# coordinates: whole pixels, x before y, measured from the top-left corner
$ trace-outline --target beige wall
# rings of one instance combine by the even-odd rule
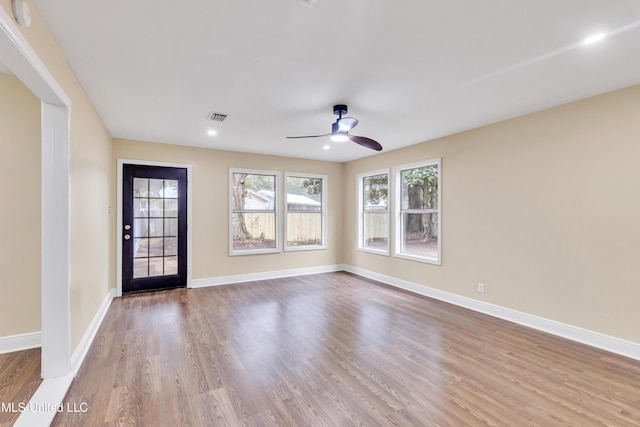
[[[0,337],[40,331],[41,327],[41,193],[40,148],[41,144],[40,117],[40,101],[15,76],[0,74],[0,184],[2,201],[0,205],[0,223],[4,225],[0,247]]]
[[[70,204],[71,226],[71,340],[73,353],[109,290],[113,287],[111,235],[109,213],[109,205],[111,186],[111,138],[88,98],[42,20],[35,6],[29,1],[32,14],[32,26],[20,28],[28,42],[71,100],[72,104],[71,119],[71,199]],[[11,0],[0,0],[0,6],[12,17]]]
[[[114,139],[113,150],[113,169],[115,174],[118,159],[139,160],[192,164],[192,180],[193,250],[193,279],[203,279],[216,277],[340,264],[342,257],[342,181],[343,164],[335,163],[196,148],[164,144]],[[301,251],[272,254],[229,256],[229,168],[241,168],[321,174],[328,174],[328,234],[327,238],[328,246],[326,250]],[[116,192],[114,188],[112,205],[116,206]]]
[[[442,228],[443,265],[437,266],[355,251],[354,238],[345,241],[345,263],[372,271],[639,343],[640,339],[640,271],[637,267],[640,254],[640,142],[640,86],[630,88],[430,142],[348,163],[345,172],[345,212],[356,211],[356,173],[437,157],[442,157]],[[355,236],[355,215],[347,214],[345,236]],[[485,282],[486,294],[476,293],[477,282]]]
[[[71,288],[72,351],[74,350],[114,281],[115,216],[109,214],[109,200],[115,205],[115,158],[124,158],[189,163],[193,164],[194,279],[275,270],[343,263],[636,342],[640,342],[637,302],[640,298],[640,271],[634,267],[640,251],[640,200],[637,196],[640,171],[636,164],[640,156],[638,108],[640,101],[639,86],[423,144],[345,164],[347,165],[136,142],[115,141],[112,155],[111,138],[32,4],[33,26],[20,30],[73,102],[71,160]],[[228,257],[228,167],[305,171],[330,175],[329,250],[320,251]],[[442,156],[443,174],[443,266],[437,266],[355,251],[356,173]],[[11,0],[0,0],[0,6],[11,16]],[[474,292],[478,281],[486,283],[486,294]]]

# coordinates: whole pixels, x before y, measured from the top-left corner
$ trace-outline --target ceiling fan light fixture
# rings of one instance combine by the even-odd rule
[[[338,131],[338,132],[333,133],[330,138],[332,142],[344,142],[349,141],[349,137],[347,133]]]
[[[285,138],[289,139],[314,138],[330,136],[330,140],[333,142],[340,143],[350,141],[367,148],[377,151],[381,151],[382,147],[377,141],[363,136],[349,135],[349,131],[355,127],[360,122],[356,119],[351,117],[343,117],[343,115],[347,113],[347,105],[342,104],[338,104],[333,107],[334,114],[338,115],[338,119],[331,125],[331,133],[318,135],[298,136],[289,136]],[[326,144],[323,148],[326,150],[330,147]]]

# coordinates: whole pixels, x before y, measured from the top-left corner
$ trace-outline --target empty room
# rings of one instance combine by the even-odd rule
[[[0,0],[0,175],[4,229],[0,257],[0,426],[223,426],[640,426],[640,205],[640,4],[634,0],[538,2],[307,0],[81,2],[68,0]]]

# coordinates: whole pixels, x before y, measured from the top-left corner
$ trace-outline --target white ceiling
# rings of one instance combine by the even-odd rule
[[[33,0],[113,137],[117,137],[222,149],[345,162],[377,153],[352,143],[334,144],[328,152],[321,148],[328,138],[288,140],[284,136],[327,134],[334,119],[332,105],[346,102],[350,115],[361,121],[351,133],[379,140],[386,151],[436,138],[597,94],[640,83],[640,0],[540,0],[534,1],[478,0],[319,0],[310,8],[300,0],[113,0],[109,1]],[[597,44],[582,45],[583,38],[602,31],[609,36]],[[229,114],[223,123],[208,121],[206,116],[212,111]],[[218,129],[215,138],[206,133],[209,128]]]

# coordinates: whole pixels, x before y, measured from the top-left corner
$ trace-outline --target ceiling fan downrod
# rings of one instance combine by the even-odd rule
[[[342,104],[338,104],[333,106],[333,112],[334,114],[339,116],[338,120],[342,119],[342,116],[346,114],[348,110],[347,105]]]

